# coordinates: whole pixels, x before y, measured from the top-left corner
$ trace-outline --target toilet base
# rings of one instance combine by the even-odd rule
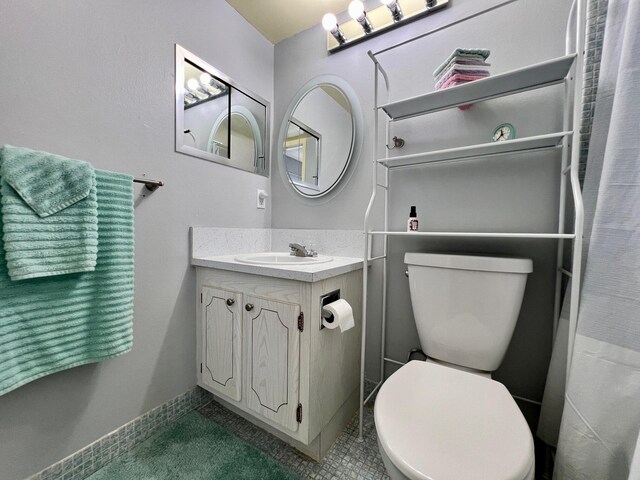
[[[378,447],[386,470],[389,477],[393,480],[411,480],[406,476],[395,466],[387,455],[382,446],[379,437],[375,437],[377,438]]]

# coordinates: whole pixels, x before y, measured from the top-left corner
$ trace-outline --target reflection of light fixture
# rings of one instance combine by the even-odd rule
[[[397,22],[403,19],[403,14],[400,8],[400,6],[397,0],[381,0],[382,3],[387,6],[392,16],[394,22]]]
[[[353,0],[349,5],[348,12],[351,17],[358,22],[366,34],[372,33],[373,29],[372,25],[366,15],[363,2],[360,0]]]
[[[192,91],[196,91],[199,89],[199,85],[198,81],[194,78],[190,78],[187,82],[187,88]]]
[[[322,18],[322,25],[327,32],[327,49],[329,53],[333,53],[377,35],[432,14],[441,9],[448,7],[450,0],[380,0],[381,4],[366,11],[362,0],[352,0],[348,7],[348,14],[352,18],[338,24],[335,15],[328,13]]]
[[[198,101],[200,99],[197,97],[187,89],[184,89],[184,100],[185,104],[189,105],[194,103]]]
[[[187,88],[190,93],[199,99],[206,99],[209,95],[200,85],[200,83],[194,78],[190,78],[187,82]]]
[[[322,25],[325,30],[333,35],[333,36],[338,42],[341,45],[345,43],[346,39],[343,34],[339,29],[335,15],[331,13],[324,14],[322,21]]]
[[[212,76],[205,72],[200,75],[200,85],[212,95],[216,95],[222,92],[220,88],[219,88],[217,83],[214,81]]]

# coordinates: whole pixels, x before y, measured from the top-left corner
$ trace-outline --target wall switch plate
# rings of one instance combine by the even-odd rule
[[[268,198],[268,193],[264,190],[258,189],[257,192],[257,208],[260,209],[265,209],[266,207],[266,198]]]

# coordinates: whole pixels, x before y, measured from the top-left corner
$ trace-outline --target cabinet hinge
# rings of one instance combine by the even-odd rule
[[[200,296],[200,302],[203,303],[203,293],[201,293]]]
[[[203,365],[201,362],[200,367],[200,373],[203,373]]]
[[[297,423],[301,423],[302,421],[302,404],[299,403],[296,410],[296,417]]]
[[[298,317],[298,329],[301,333],[304,329],[304,314],[305,313],[301,312]]]

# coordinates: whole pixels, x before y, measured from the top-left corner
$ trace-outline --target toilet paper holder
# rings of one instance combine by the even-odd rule
[[[321,296],[320,299],[321,319],[320,324],[320,331],[326,327],[323,324],[322,319],[325,319],[328,323],[332,323],[334,318],[331,313],[324,309],[324,306],[336,301],[341,298],[340,294],[340,290],[338,289]]]

